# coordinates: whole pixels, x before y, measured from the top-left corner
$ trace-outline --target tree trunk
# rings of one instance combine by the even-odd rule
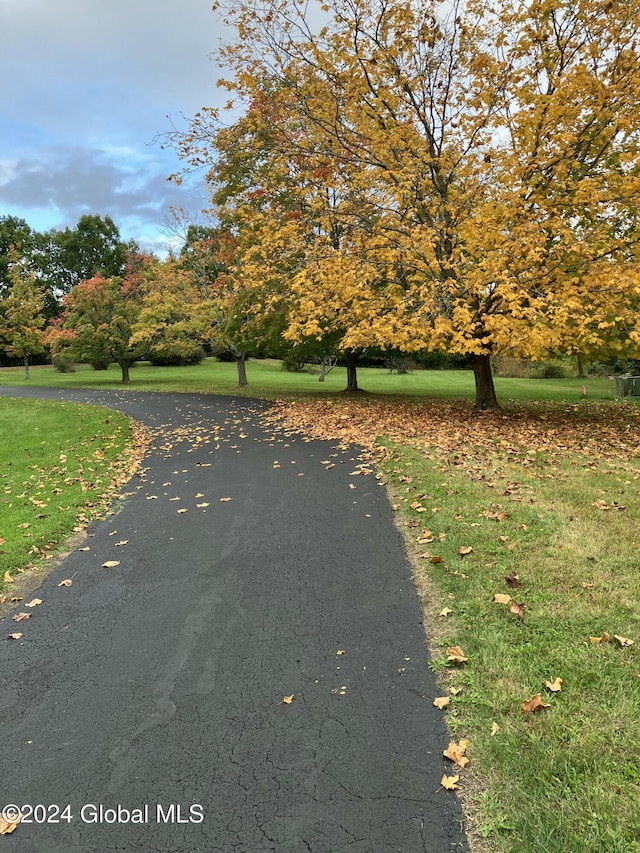
[[[241,351],[239,355],[234,355],[236,362],[238,373],[238,383],[239,387],[244,387],[248,385],[248,382],[246,374],[246,365],[245,361],[246,357],[246,351]]]
[[[347,386],[345,390],[348,392],[353,392],[358,391],[357,374],[357,363],[359,356],[359,354],[353,351],[345,351],[345,361],[347,372]]]
[[[29,380],[30,376],[29,371],[29,356],[30,355],[26,354],[24,356],[24,360],[25,380]]]
[[[126,361],[122,361],[120,364],[122,375],[122,384],[129,384],[129,370],[130,364]]]
[[[475,408],[482,410],[499,408],[495,391],[490,359],[490,355],[474,355],[473,362],[473,366],[475,381],[476,396],[475,401]]]
[[[577,359],[577,363],[578,377],[580,378],[584,378],[585,376],[584,365],[581,357],[578,354]]]

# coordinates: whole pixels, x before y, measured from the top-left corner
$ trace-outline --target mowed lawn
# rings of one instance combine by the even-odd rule
[[[360,385],[368,394],[344,396],[345,370],[335,369],[322,384],[310,373],[286,373],[276,361],[248,361],[249,390],[238,391],[235,366],[210,360],[193,368],[157,368],[142,364],[132,369],[130,389],[239,394],[289,400],[276,410],[284,425],[343,442],[359,441],[370,449],[386,482],[413,565],[443,706],[453,743],[439,796],[453,796],[444,786],[457,787],[465,805],[473,853],[640,853],[640,560],[637,541],[640,518],[640,411],[637,399],[615,400],[615,382],[597,378],[559,380],[495,379],[503,410],[497,414],[473,412],[473,375],[467,371],[420,371],[402,376],[367,368],[358,371]],[[110,467],[97,474],[96,462],[114,458],[129,438],[128,423],[100,412],[98,420],[69,418],[63,404],[1,399],[3,433],[12,440],[2,448],[4,473],[10,460],[15,467],[4,484],[3,524],[9,502],[17,512],[10,525],[13,544],[1,555],[12,569],[45,547],[48,538],[39,527],[63,502],[50,478],[63,463],[74,488],[89,480],[109,495]],[[113,366],[104,373],[80,366],[75,374],[58,374],[49,367],[32,369],[31,386],[121,388],[119,370]],[[54,539],[80,523],[98,497],[79,491],[74,509],[60,518]],[[0,370],[0,384],[26,384],[19,369]],[[353,478],[356,496],[370,469]]]
[[[129,479],[136,465],[138,450],[134,450],[132,422],[123,415],[101,407],[68,403],[0,397],[0,562],[0,598],[9,595],[20,575],[27,567],[51,558],[68,536],[104,510],[119,484]]]
[[[318,381],[318,375],[306,371],[298,373],[283,371],[280,361],[272,359],[250,359],[247,363],[248,389],[238,389],[236,364],[219,362],[212,357],[198,365],[182,367],[156,367],[144,362],[136,364],[131,370],[130,387],[139,390],[247,395],[266,398],[308,395],[329,395],[342,391],[346,384],[346,369],[338,367],[331,371],[322,383]],[[383,368],[358,368],[358,382],[361,389],[371,394],[463,399],[474,399],[474,378],[471,370],[418,370],[404,375],[392,374]],[[496,377],[495,383],[499,399],[504,402],[511,401],[551,400],[573,402],[584,399],[583,388],[589,400],[611,400],[615,398],[615,381],[605,378],[596,377],[561,379],[516,379]],[[120,368],[112,364],[107,371],[95,371],[87,365],[78,365],[75,372],[62,375],[48,365],[32,367],[30,380],[25,380],[23,368],[0,368],[0,385],[11,385],[101,389],[122,387]]]

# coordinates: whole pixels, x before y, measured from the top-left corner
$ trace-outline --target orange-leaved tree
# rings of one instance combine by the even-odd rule
[[[316,335],[337,303],[359,303],[357,315],[344,326],[349,346],[388,345],[408,350],[441,349],[473,356],[478,408],[497,406],[489,358],[498,352],[536,359],[553,352],[632,351],[640,342],[637,311],[640,168],[640,63],[638,52],[640,0],[549,0],[441,3],[429,0],[327,0],[316,14],[289,0],[239,0],[223,12],[238,35],[219,51],[219,58],[234,74],[224,85],[245,105],[256,140],[268,129],[267,155],[244,159],[243,183],[228,182],[229,196],[257,244],[267,245],[270,267],[286,279],[290,307],[287,335]],[[183,155],[214,166],[230,137],[214,113],[203,111],[183,138]],[[246,205],[253,180],[253,191],[265,192],[273,209],[268,222]],[[338,202],[324,208],[312,180],[319,182]],[[340,226],[340,246],[332,239],[331,222]],[[298,220],[285,215],[295,201]],[[265,165],[275,166],[272,175],[265,181]],[[292,239],[298,255],[292,267]]]

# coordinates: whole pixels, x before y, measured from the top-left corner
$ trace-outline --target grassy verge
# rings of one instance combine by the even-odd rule
[[[525,853],[629,853],[640,850],[640,765],[637,742],[640,731],[640,562],[637,539],[640,504],[638,463],[606,455],[554,453],[518,450],[505,441],[506,448],[480,454],[393,445],[385,465],[398,508],[400,525],[407,534],[436,656],[434,664],[450,704],[444,711],[454,738],[469,739],[467,768],[454,767],[479,849]],[[447,648],[459,645],[469,661],[458,667],[447,661]],[[526,713],[522,704],[539,694],[546,708]],[[543,685],[562,678],[561,690],[554,692]],[[513,603],[524,604],[524,618],[510,610]],[[494,603],[494,594],[511,596],[511,603]],[[615,639],[615,635],[637,641],[634,646]],[[463,556],[458,549],[474,549]]]
[[[131,475],[139,459],[140,441],[132,446],[132,424],[129,418],[100,407],[61,402],[0,398],[0,469],[2,476],[0,499],[0,591],[8,594],[20,574],[37,561],[51,557],[57,548],[72,531],[77,530],[102,511],[121,483]]]
[[[120,369],[114,364],[106,371],[95,371],[87,365],[79,365],[74,373],[60,374],[50,366],[32,367],[30,381],[25,382],[23,368],[0,368],[0,385],[26,385],[69,388],[129,388],[137,390],[214,393],[268,398],[329,396],[341,392],[346,384],[345,368],[335,368],[321,384],[317,375],[307,372],[289,373],[281,369],[281,362],[270,359],[251,359],[247,365],[249,387],[243,390],[237,387],[237,372],[234,364],[221,363],[214,359],[207,359],[198,365],[182,367],[154,367],[147,363],[139,363],[131,371],[130,386],[122,386]],[[473,372],[465,370],[441,370],[417,371],[404,375],[391,374],[383,368],[360,368],[357,373],[360,387],[371,394],[388,396],[474,399]],[[583,400],[583,386],[588,400],[612,400],[615,395],[615,382],[594,376],[584,379],[516,379],[496,377],[495,382],[498,396],[503,402],[543,400],[575,402]]]

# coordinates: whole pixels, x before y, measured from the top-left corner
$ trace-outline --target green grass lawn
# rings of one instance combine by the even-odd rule
[[[122,386],[120,369],[112,364],[107,371],[95,371],[87,365],[78,365],[74,373],[60,374],[51,366],[32,367],[30,380],[25,380],[23,368],[0,368],[0,385],[36,386],[97,389],[129,387],[136,390],[238,394],[268,398],[325,395],[341,392],[346,386],[346,369],[336,367],[321,384],[317,376],[308,372],[292,373],[281,370],[281,362],[270,359],[250,359],[247,364],[249,387],[244,390],[238,388],[236,366],[209,358],[198,365],[183,367],[155,367],[143,362],[132,368],[130,385]],[[474,399],[474,378],[471,370],[441,370],[417,371],[404,375],[391,374],[383,368],[359,368],[358,381],[361,389],[374,395]],[[615,382],[606,378],[538,379],[514,379],[497,377],[495,381],[498,397],[502,402],[544,400],[576,402],[583,399],[583,385],[589,400],[610,400],[615,398]]]
[[[134,463],[131,420],[122,415],[100,407],[63,402],[0,398],[0,470],[2,478],[0,485],[0,592],[7,594],[12,588],[7,580],[14,580],[31,563],[51,556],[71,532],[103,510],[106,500],[113,496],[115,484],[130,475]]]
[[[563,452],[550,460],[543,454],[494,453],[483,457],[396,446],[385,467],[395,493],[401,525],[408,537],[443,695],[451,698],[445,711],[453,740],[468,739],[469,767],[451,766],[450,775],[457,775],[473,827],[474,849],[518,853],[637,853],[640,849],[640,658],[640,559],[637,542],[640,517],[640,463],[608,458],[586,458]],[[469,661],[458,667],[447,661],[447,648],[459,645]],[[522,704],[538,694],[547,708],[526,713]],[[555,693],[543,684],[562,678],[561,690]],[[524,604],[524,619],[510,609],[513,604]],[[511,603],[495,603],[495,594],[511,596]],[[506,580],[515,574],[521,583],[514,589]],[[616,635],[636,641],[633,646],[615,639]],[[474,549],[462,557],[458,548]]]

